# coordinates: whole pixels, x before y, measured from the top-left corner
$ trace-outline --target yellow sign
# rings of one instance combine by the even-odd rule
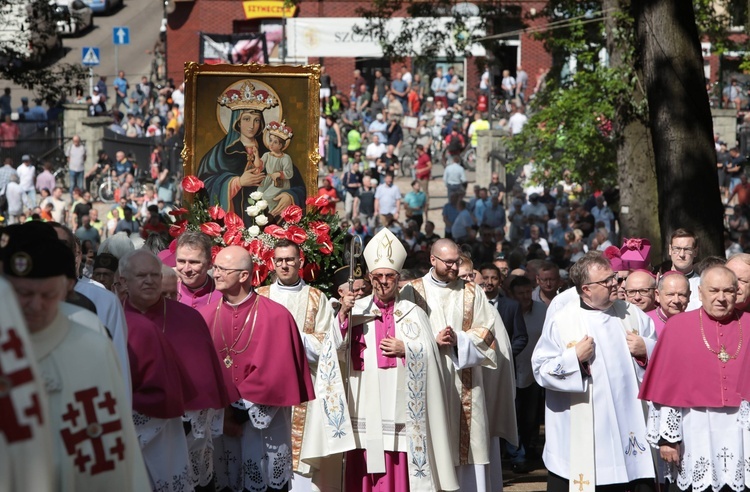
[[[280,18],[285,17],[290,18],[294,16],[297,9],[297,5],[289,5],[285,8],[285,1],[281,0],[252,0],[243,2],[243,7],[246,19],[267,18]]]

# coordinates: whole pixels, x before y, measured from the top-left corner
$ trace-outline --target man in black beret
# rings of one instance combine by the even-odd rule
[[[102,284],[107,290],[112,291],[112,287],[119,264],[119,260],[114,255],[107,253],[103,253],[96,256],[94,260],[92,279]]]
[[[53,432],[57,474],[54,481],[64,491],[104,489],[117,482],[119,491],[146,491],[149,484],[133,425],[130,402],[111,341],[103,334],[71,320],[63,313],[62,304],[75,278],[75,259],[72,251],[56,237],[51,227],[47,230],[35,225],[23,225],[6,233],[2,254],[4,274],[12,285],[31,335],[33,348],[49,397],[50,424]]]

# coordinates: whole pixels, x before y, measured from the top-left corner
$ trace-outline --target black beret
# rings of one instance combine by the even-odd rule
[[[350,267],[347,265],[341,267],[334,272],[333,277],[333,281],[334,287],[338,288],[342,285],[347,283],[349,278],[349,271]],[[353,280],[363,279],[365,274],[365,266],[361,257],[356,260],[354,267],[353,276]]]
[[[1,243],[6,245],[2,248],[3,271],[7,276],[40,279],[63,275],[73,280],[77,277],[75,269],[75,258],[73,253],[63,242],[59,240],[53,228],[47,224],[36,221],[31,221],[21,225],[8,227],[4,230]]]

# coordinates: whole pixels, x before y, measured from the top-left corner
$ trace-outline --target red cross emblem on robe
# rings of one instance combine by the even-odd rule
[[[9,444],[16,442],[30,439],[34,437],[34,428],[44,423],[38,394],[28,357],[25,352],[23,343],[15,328],[10,328],[0,333],[0,430]]]
[[[107,391],[100,395],[98,387],[93,387],[79,391],[74,394],[74,400],[65,405],[66,412],[62,415],[63,425],[61,433],[67,453],[71,456],[75,456],[74,463],[80,472],[93,475],[114,469],[117,461],[122,461],[124,457],[125,445],[121,430],[122,426],[116,407],[117,403],[111,392]]]

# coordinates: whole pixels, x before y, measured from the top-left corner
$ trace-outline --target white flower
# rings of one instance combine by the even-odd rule
[[[264,210],[268,208],[268,204],[266,200],[260,200],[255,204],[260,210]]]
[[[257,201],[262,199],[264,193],[257,191],[250,193],[250,198],[253,200]]]
[[[258,236],[260,233],[261,232],[259,227],[257,225],[253,225],[247,229],[249,235],[252,237]]]
[[[246,212],[248,216],[253,217],[257,216],[260,212],[261,211],[259,207],[255,205],[254,205],[247,207]]]
[[[264,215],[259,215],[255,217],[255,223],[260,226],[264,226],[268,224],[268,218]]]

